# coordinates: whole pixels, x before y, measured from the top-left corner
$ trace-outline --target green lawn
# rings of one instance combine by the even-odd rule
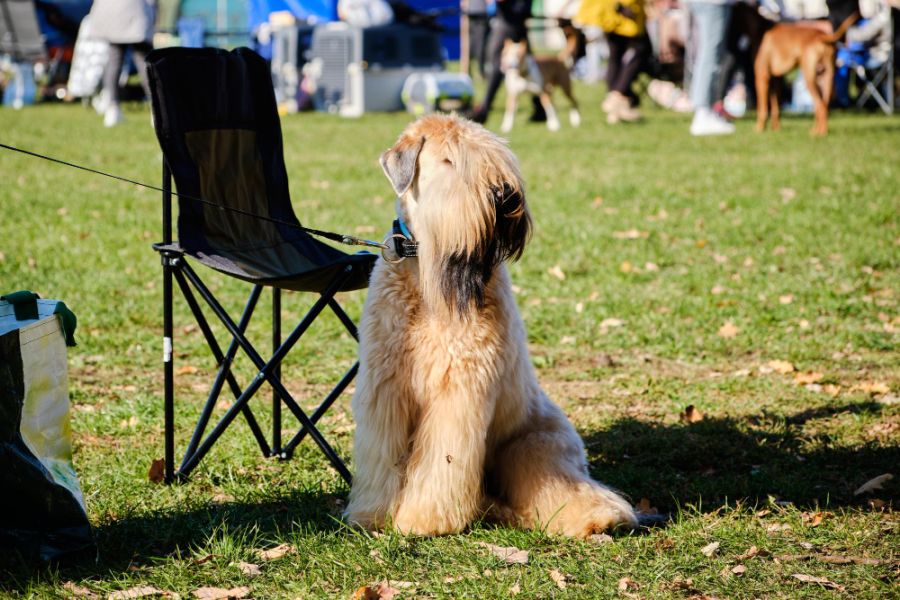
[[[788,117],[780,134],[755,135],[750,120],[739,122],[736,136],[697,140],[688,135],[688,118],[648,108],[644,124],[607,126],[600,111],[600,89],[579,86],[585,123],[555,134],[526,122],[525,101],[509,141],[522,162],[536,233],[522,260],[511,269],[539,377],[585,437],[594,474],[648,509],[672,515],[666,528],[582,542],[477,524],[461,535],[427,539],[360,533],[338,520],[348,490],[307,440],[291,462],[262,459],[245,424],[236,423],[187,484],[166,487],[148,482],[149,463],[162,456],[161,269],[150,244],[161,239],[158,193],[4,151],[0,155],[0,293],[25,288],[65,301],[79,316],[78,347],[69,350],[75,457],[98,545],[98,559],[71,566],[34,569],[15,562],[0,574],[0,596],[73,598],[72,583],[101,596],[146,585],[188,598],[201,587],[236,588],[255,598],[351,597],[357,589],[389,580],[398,597],[685,597],[897,597],[900,572],[898,519],[894,510],[900,488],[900,362],[897,355],[900,324],[900,120],[879,115],[837,112],[826,140],[808,137],[812,117]],[[393,219],[393,197],[376,161],[410,119],[405,114],[373,115],[357,120],[305,113],[284,118],[285,152],[294,206],[305,225],[379,238]],[[0,141],[157,185],[162,159],[144,107],[128,107],[126,125],[107,131],[96,114],[79,106],[45,105],[20,111],[0,110]],[[334,319],[323,319],[310,331],[316,342],[303,347],[284,368],[289,387],[310,406],[355,359],[355,346]],[[182,450],[214,365],[182,305],[176,312],[177,422]],[[348,458],[353,426],[346,395],[324,421],[323,431]],[[248,288],[210,273],[216,292],[237,310]],[[527,564],[510,564],[493,556],[480,542],[529,550]],[[283,301],[290,316],[302,315],[313,299],[292,293]],[[888,472],[896,477],[871,493],[853,495],[863,483]],[[266,299],[252,337],[266,347]],[[358,317],[365,292],[342,298],[350,314]],[[288,543],[292,552],[266,561],[258,551]],[[264,423],[268,396],[251,403]],[[700,410],[689,423],[679,418],[689,404]],[[241,563],[259,565],[259,575],[243,573]],[[244,381],[254,373],[244,364],[239,372]],[[488,125],[499,127],[497,110]]]

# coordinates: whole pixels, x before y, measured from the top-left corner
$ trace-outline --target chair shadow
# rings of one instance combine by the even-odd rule
[[[235,539],[253,538],[258,546],[264,547],[268,541],[281,539],[299,523],[321,532],[335,531],[344,525],[330,512],[336,496],[324,493],[292,492],[264,502],[226,502],[186,511],[162,511],[118,519],[93,528],[96,549],[66,558],[49,566],[19,557],[0,557],[0,591],[21,590],[30,581],[41,579],[48,568],[57,570],[61,579],[79,579],[108,576],[154,562],[163,557],[180,557],[189,561],[197,549],[205,547],[220,533]]]
[[[883,407],[876,402],[864,401],[806,410],[789,416],[759,415],[745,418],[711,417],[689,424],[663,424],[630,419],[619,420],[608,429],[587,433],[584,438],[595,476],[627,494],[635,502],[644,497],[662,512],[670,512],[690,504],[705,512],[739,500],[750,505],[765,505],[770,497],[790,502],[800,508],[865,506],[871,495],[853,495],[859,486],[876,476],[895,471],[900,461],[900,445],[879,445],[871,442],[848,445],[836,440],[826,432],[810,433],[801,427],[809,421],[844,413],[880,413]],[[876,494],[879,499],[893,502],[899,497],[900,487],[895,478]]]

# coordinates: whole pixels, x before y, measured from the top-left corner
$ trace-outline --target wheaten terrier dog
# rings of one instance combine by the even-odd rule
[[[449,116],[427,116],[408,126],[394,146],[381,155],[381,164],[398,196],[398,216],[418,244],[418,256],[393,263],[382,259],[375,265],[360,326],[360,368],[352,406],[357,428],[354,443],[355,475],[345,516],[351,522],[371,529],[392,526],[405,534],[432,535],[458,532],[483,514],[509,524],[580,537],[637,521],[632,508],[622,497],[590,478],[583,443],[564,413],[541,390],[530,361],[523,322],[517,310],[504,260],[520,258],[532,225],[517,160],[504,141],[475,123]]]

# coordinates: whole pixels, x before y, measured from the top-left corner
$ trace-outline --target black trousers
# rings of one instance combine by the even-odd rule
[[[634,96],[631,87],[634,81],[643,68],[647,58],[650,54],[650,43],[645,33],[636,37],[627,37],[612,33],[607,33],[606,37],[609,48],[609,58],[606,77],[608,91],[615,91],[627,96]]]

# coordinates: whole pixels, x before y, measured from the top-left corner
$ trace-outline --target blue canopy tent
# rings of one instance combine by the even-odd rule
[[[264,23],[268,22],[270,13],[287,10],[299,19],[317,22],[337,21],[337,0],[248,0],[248,25],[250,31],[255,31]],[[448,13],[439,17],[438,21],[445,29],[440,41],[447,52],[448,59],[455,60],[459,58],[459,15],[454,13],[459,10],[459,2],[455,0],[405,0],[407,4],[417,11]]]

